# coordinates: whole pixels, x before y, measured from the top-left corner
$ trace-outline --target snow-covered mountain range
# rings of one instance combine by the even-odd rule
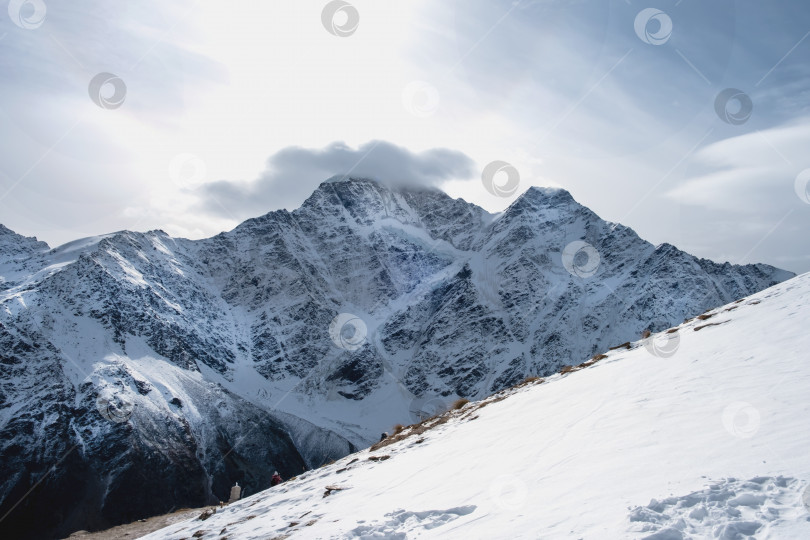
[[[577,370],[526,383],[405,430],[394,438],[230,505],[205,520],[193,518],[145,536],[145,540],[307,538],[369,539],[374,538],[539,538],[679,540],[692,539],[766,539],[797,540],[810,538],[810,430],[806,429],[810,411],[810,336],[805,325],[810,317],[810,273],[713,310],[651,338],[635,342]],[[671,335],[678,335],[678,348],[665,358],[650,355],[651,342],[671,342]]]
[[[212,238],[194,241],[170,237],[161,231],[125,232],[79,240],[54,249],[0,227],[0,516],[0,528],[28,525],[30,531],[65,531],[101,526],[224,498],[235,480],[250,494],[267,486],[273,468],[288,477],[369,444],[394,423],[410,423],[443,408],[457,397],[480,398],[517,383],[528,375],[545,376],[613,346],[638,338],[644,330],[660,331],[707,310],[789,279],[793,274],[763,264],[735,266],[695,258],[669,245],[654,247],[623,225],[607,223],[562,190],[531,188],[497,216],[436,190],[388,187],[372,180],[335,178],[322,184],[298,210],[272,212]],[[672,345],[650,351],[665,357]]]

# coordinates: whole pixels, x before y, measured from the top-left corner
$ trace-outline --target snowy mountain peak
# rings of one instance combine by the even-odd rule
[[[30,250],[0,266],[0,515],[67,451],[80,448],[59,472],[48,473],[49,490],[28,497],[27,506],[12,513],[5,523],[38,525],[39,532],[56,530],[42,515],[54,515],[51,494],[75,510],[75,520],[64,521],[62,533],[95,522],[107,524],[212,500],[225,500],[235,480],[249,493],[266,487],[268,469],[289,477],[370,444],[395,423],[409,423],[460,398],[479,399],[533,376],[545,376],[650,331],[658,331],[789,278],[791,274],[766,265],[719,265],[671,248],[658,250],[627,228],[606,223],[563,190],[530,189],[497,218],[477,206],[432,189],[387,186],[373,180],[353,179],[321,184],[298,210],[270,212],[211,238],[194,241],[170,237],[161,232],[122,232],[74,241],[49,251]],[[130,501],[127,486],[144,477],[157,479],[142,486],[142,500]]]
[[[37,252],[42,252],[50,249],[47,243],[40,241],[35,237],[27,237],[20,235],[0,223],[0,255],[3,259],[10,258],[17,258],[31,255]],[[0,259],[0,263],[5,262]]]
[[[555,187],[550,187],[530,186],[520,197],[540,203],[553,204],[551,205],[570,203],[575,201],[571,193],[563,188]]]

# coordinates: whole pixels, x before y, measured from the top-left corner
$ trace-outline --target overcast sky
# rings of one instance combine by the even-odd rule
[[[199,238],[232,228],[243,219],[280,208],[295,209],[323,179],[349,173],[438,187],[492,211],[501,211],[531,185],[562,187],[607,220],[624,223],[654,243],[668,242],[696,255],[734,263],[765,262],[798,272],[810,271],[810,7],[806,0],[672,0],[374,1],[276,0],[137,2],[6,0],[0,14],[0,223],[55,246],[75,238],[124,229],[162,229],[174,235]],[[520,176],[519,190],[502,198],[488,192],[480,176],[486,165],[496,160],[511,164]]]

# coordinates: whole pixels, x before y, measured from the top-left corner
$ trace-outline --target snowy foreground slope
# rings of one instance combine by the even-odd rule
[[[510,390],[452,412],[447,422],[373,451],[362,451],[228,506],[206,520],[195,519],[158,531],[145,538],[412,538],[423,537],[462,538],[810,538],[810,493],[806,492],[810,478],[810,333],[810,274],[805,274],[680,325],[677,329],[608,353],[606,357],[588,367]]]

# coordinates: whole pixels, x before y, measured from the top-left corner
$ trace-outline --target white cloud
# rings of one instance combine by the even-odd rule
[[[343,175],[362,178],[372,178],[385,183],[400,186],[416,186],[435,187],[445,180],[470,178],[474,173],[474,162],[462,152],[438,148],[415,153],[385,141],[371,141],[355,149],[343,143],[333,143],[322,149],[295,147],[284,148],[267,159],[267,168],[256,180],[249,182],[218,181],[204,185],[198,191],[203,209],[208,213],[234,219],[245,219],[279,208],[295,209],[322,182],[330,177]]]
[[[728,138],[709,145],[697,152],[692,167],[698,171],[682,183],[667,192],[666,197],[681,204],[703,207],[707,210],[741,211],[782,209],[795,203],[794,181],[797,174],[810,166],[810,156],[806,153],[810,143],[810,119],[803,119],[788,125]]]

